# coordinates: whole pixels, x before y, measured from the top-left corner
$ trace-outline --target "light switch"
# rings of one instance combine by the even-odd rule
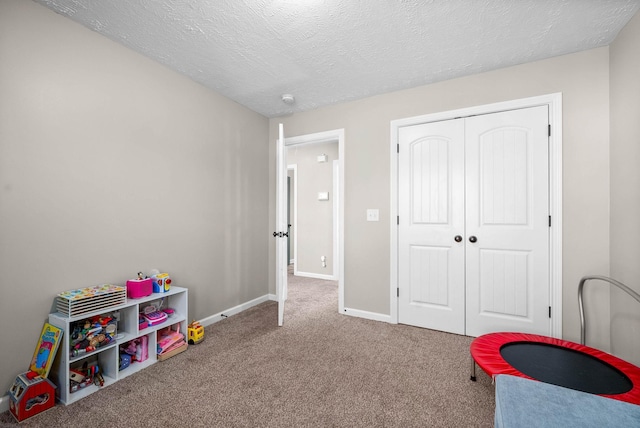
[[[367,209],[367,221],[379,221],[379,210],[377,209]]]
[[[327,192],[318,192],[318,200],[321,201],[328,201],[329,199],[329,193]]]

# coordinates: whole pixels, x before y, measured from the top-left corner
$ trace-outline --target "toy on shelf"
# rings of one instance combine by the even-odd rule
[[[74,382],[79,383],[77,384],[84,382],[86,375],[81,371],[72,369],[69,373],[69,379]]]
[[[173,326],[175,330],[170,326],[157,332],[157,348],[158,360],[162,361],[186,350],[188,346],[187,342],[185,340],[185,336],[180,331],[180,323]]]
[[[150,277],[145,277],[142,272],[138,272],[138,278],[129,280],[128,279],[126,283],[127,293],[127,297],[131,299],[136,299],[148,296],[152,294],[153,290],[153,281]]]
[[[172,330],[170,326],[157,332],[157,354],[161,354],[171,350],[186,343],[184,339],[184,335],[180,331],[180,326],[178,323],[176,330]]]
[[[120,357],[119,367],[119,371],[123,370],[130,366],[132,360],[132,356],[123,352],[120,352],[119,358]]]
[[[69,370],[69,392],[72,393],[84,388],[89,385],[104,386],[104,378],[101,372],[97,361],[92,361],[90,362],[85,360],[81,366]]]
[[[112,315],[98,315],[96,316],[75,322],[71,326],[71,334],[69,338],[69,354],[71,358],[82,356],[110,343],[115,340],[117,329],[117,321]]]
[[[120,355],[120,365],[119,370],[122,370],[128,367],[132,362],[142,362],[148,359],[148,336],[141,336],[141,337],[130,341],[119,347]]]
[[[172,281],[168,273],[159,273],[151,276],[153,283],[153,292],[158,293],[169,292]]]
[[[139,315],[138,320],[138,330],[140,330],[140,331],[147,328],[149,325],[145,318],[141,315]]]
[[[154,326],[162,323],[168,319],[168,315],[158,308],[161,307],[162,303],[157,307],[153,305],[148,306],[143,309],[142,315],[148,323],[148,326]]]
[[[199,322],[194,320],[187,326],[188,336],[188,344],[198,344],[204,340],[204,329]]]
[[[58,311],[67,317],[72,317],[79,316],[85,313],[97,311],[126,303],[126,288],[122,286],[107,284],[98,286],[72,290],[58,294],[56,305]]]

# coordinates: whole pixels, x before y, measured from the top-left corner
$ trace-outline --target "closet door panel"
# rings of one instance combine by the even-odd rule
[[[464,241],[456,242],[455,236],[464,236],[464,129],[462,119],[403,127],[399,135],[399,263],[399,300],[399,322],[412,325],[456,333],[464,335]]]
[[[498,331],[518,331],[541,334],[550,334],[550,322],[548,316],[549,295],[548,158],[548,114],[545,106],[466,118],[465,126],[466,138],[465,150],[466,166],[466,209],[467,253],[466,274],[467,302],[466,311],[467,323],[466,334],[473,336]]]

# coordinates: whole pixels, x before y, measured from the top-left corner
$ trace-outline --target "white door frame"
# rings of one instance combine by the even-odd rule
[[[338,146],[338,167],[334,169],[333,177],[338,179],[336,184],[334,179],[334,194],[336,195],[334,207],[334,226],[333,230],[334,234],[334,270],[333,275],[338,281],[338,313],[344,313],[344,164],[344,129],[337,129],[328,131],[286,138],[284,140],[285,149],[295,145],[304,145],[337,142]],[[296,232],[295,241],[294,257],[297,261],[297,238],[298,234]],[[297,215],[294,219],[294,228],[297,220]]]
[[[283,326],[284,320],[284,313],[287,290],[288,260],[285,260],[287,255],[287,244],[283,239],[283,233],[288,232],[287,227],[287,188],[286,183],[287,171],[285,162],[286,158],[286,153],[284,141],[284,133],[283,124],[280,122],[276,154],[276,198],[277,202],[276,209],[276,228],[272,235],[276,238],[276,294],[278,305],[278,326]]]
[[[294,193],[292,198],[289,194],[289,198],[293,203],[292,211],[293,215],[289,218],[290,223],[294,229],[293,230],[295,231],[297,227],[297,179],[298,175],[297,168],[297,164],[288,164],[287,167],[287,172],[293,171],[293,179],[289,191]],[[295,265],[297,252],[297,245],[296,236],[294,232],[293,248],[293,252],[290,256],[289,264],[294,263],[294,270],[296,269]],[[290,235],[291,233],[289,229]]]
[[[549,142],[549,200],[551,217],[550,240],[550,277],[551,337],[562,338],[562,189],[562,92],[545,95],[424,115],[390,121],[390,130],[390,241],[390,322],[398,324],[398,228],[397,224],[398,208],[398,134],[399,128],[421,124],[458,118],[545,105],[549,107],[549,122],[551,126]]]

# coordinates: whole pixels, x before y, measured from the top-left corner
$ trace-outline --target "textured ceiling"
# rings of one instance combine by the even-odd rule
[[[257,0],[34,0],[97,32],[163,64],[263,115],[273,117],[471,74],[608,45],[639,8],[639,0]],[[281,95],[286,93],[295,95],[295,104],[282,103]]]

